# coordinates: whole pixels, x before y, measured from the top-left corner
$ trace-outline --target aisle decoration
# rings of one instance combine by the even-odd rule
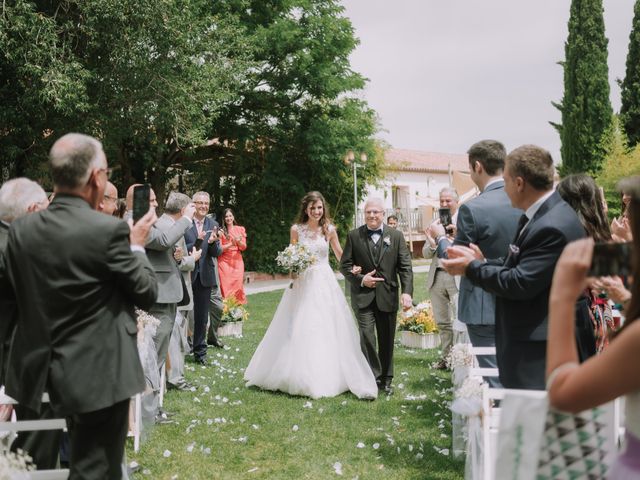
[[[430,301],[426,301],[398,314],[398,327],[401,332],[401,344],[408,347],[425,349],[438,347],[440,343],[440,339],[438,331],[438,327],[433,315]]]
[[[475,479],[483,473],[482,430],[482,397],[483,381],[482,377],[474,376],[468,376],[463,381],[459,388],[454,392],[454,399],[451,406],[452,412],[466,418],[466,432],[467,456],[465,466],[465,479]]]
[[[137,341],[138,343],[138,351],[145,378],[145,389],[141,394],[141,425],[139,425],[142,441],[146,440],[151,428],[155,423],[155,415],[157,411],[159,399],[157,393],[160,389],[160,379],[159,368],[157,362],[157,354],[154,341],[155,334],[160,323],[159,319],[140,309],[136,309],[136,315],[138,331]],[[130,431],[134,430],[135,415],[130,412]]]
[[[249,316],[249,314],[244,305],[238,302],[234,296],[229,296],[223,300],[223,309],[221,319],[221,324],[217,329],[218,336],[234,336],[238,337],[242,335],[242,330],[243,322],[247,320]]]
[[[31,457],[19,449],[16,453],[8,451],[4,451],[0,453],[0,480],[29,480],[31,477],[29,472],[35,470],[35,465],[33,465]]]

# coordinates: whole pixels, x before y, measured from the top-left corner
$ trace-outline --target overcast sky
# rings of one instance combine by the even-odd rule
[[[379,136],[396,148],[463,154],[473,142],[486,138],[500,139],[509,150],[525,143],[534,143],[549,149],[558,163],[560,144],[558,134],[548,121],[560,122],[560,113],[551,105],[551,101],[560,101],[563,94],[563,70],[556,62],[563,60],[571,0],[344,0],[345,15],[350,18],[361,43],[352,55],[352,68],[370,79],[363,96],[378,113],[383,129]],[[604,0],[606,35],[609,40],[609,69],[612,105],[616,112],[620,106],[620,91],[614,79],[624,77],[627,48],[633,13],[634,0]]]

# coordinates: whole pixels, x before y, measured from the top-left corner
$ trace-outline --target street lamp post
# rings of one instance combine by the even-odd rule
[[[344,160],[346,164],[350,164],[353,168],[354,197],[354,228],[357,228],[358,196],[357,189],[357,168],[363,166],[367,159],[366,153],[362,152],[360,155],[360,165],[355,159],[355,155],[353,151],[349,150],[346,155]]]

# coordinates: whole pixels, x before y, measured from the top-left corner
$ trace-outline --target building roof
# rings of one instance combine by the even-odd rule
[[[420,151],[401,149],[388,149],[385,154],[385,160],[386,168],[393,170],[436,173],[448,173],[450,167],[452,171],[469,172],[468,154],[455,154],[431,152]]]

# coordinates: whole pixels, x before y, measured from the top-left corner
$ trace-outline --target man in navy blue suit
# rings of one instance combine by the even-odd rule
[[[513,207],[523,210],[514,238],[505,258],[485,259],[478,247],[453,246],[448,249],[449,260],[441,261],[450,274],[464,274],[470,282],[496,295],[496,351],[501,383],[506,388],[545,389],[545,362],[547,341],[549,292],[556,263],[566,244],[587,235],[576,213],[553,189],[554,167],[551,155],[545,149],[532,145],[524,145],[514,150],[507,156],[503,175],[505,188]],[[587,333],[591,329],[586,298],[580,298],[576,306],[576,330]],[[589,345],[582,345],[581,351],[589,350]]]
[[[202,191],[194,194],[193,199],[196,209],[192,225],[185,233],[187,251],[192,251],[197,239],[202,239],[201,251],[201,256],[192,273],[193,305],[194,324],[193,337],[193,352],[196,363],[207,366],[206,353],[207,348],[206,337],[207,322],[209,315],[209,306],[212,289],[218,286],[217,271],[217,258],[222,252],[221,244],[218,235],[218,223],[207,216],[210,204],[210,197],[208,193]]]

